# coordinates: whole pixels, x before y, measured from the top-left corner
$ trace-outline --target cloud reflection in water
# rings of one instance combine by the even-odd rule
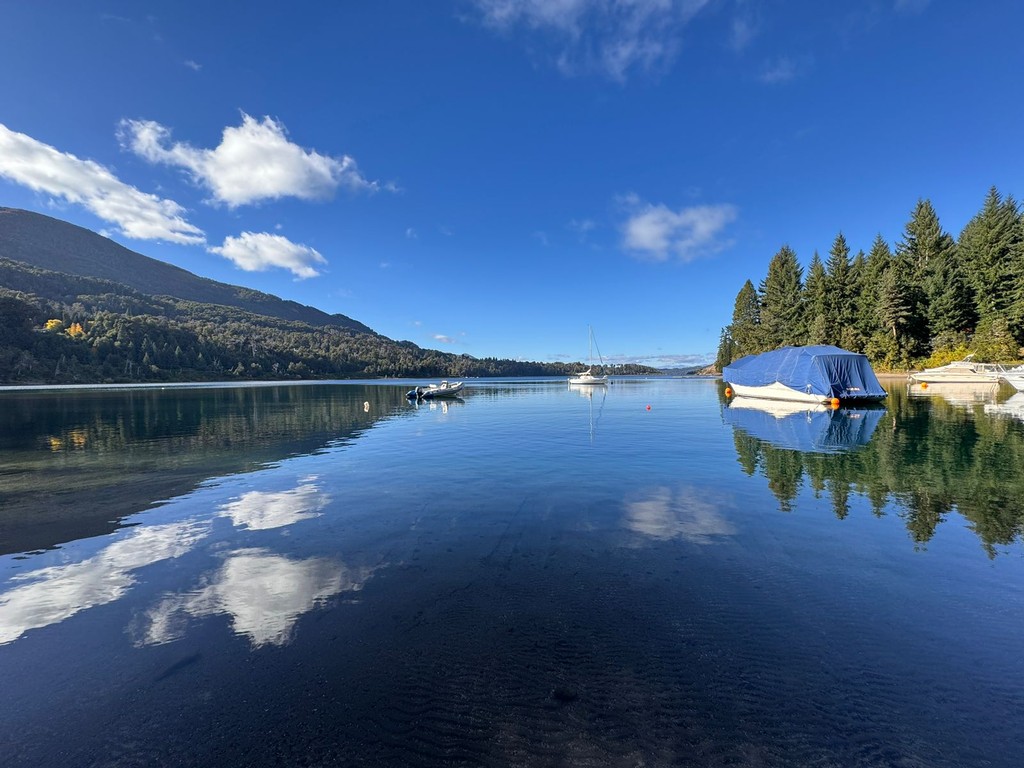
[[[203,587],[194,592],[169,597],[148,611],[135,630],[137,644],[146,645],[170,642],[181,638],[186,630],[189,617],[201,618],[222,614],[230,614],[234,631],[249,638],[253,647],[288,644],[292,636],[294,626],[299,616],[322,604],[329,598],[343,591],[359,591],[374,569],[349,569],[327,558],[293,559],[258,549],[243,549],[228,554],[224,563]]]
[[[682,488],[674,494],[670,489],[662,487],[653,490],[649,498],[627,503],[624,524],[626,528],[642,535],[661,540],[683,539],[700,544],[712,543],[715,537],[733,535],[735,531],[731,524],[720,515],[715,505],[703,500],[697,488]]]
[[[291,490],[275,492],[253,491],[244,494],[236,500],[221,507],[221,515],[231,518],[236,527],[252,530],[263,530],[281,527],[319,516],[324,508],[330,501],[330,497],[322,493],[315,483],[316,477],[309,477],[302,480],[300,485]]]
[[[121,598],[135,582],[133,571],[166,559],[179,557],[189,551],[208,533],[209,523],[186,520],[170,524],[133,528],[124,536],[83,561],[39,569],[13,578],[13,582],[28,582],[0,596],[0,645],[14,641],[27,631],[60,622],[84,610],[109,603]]]

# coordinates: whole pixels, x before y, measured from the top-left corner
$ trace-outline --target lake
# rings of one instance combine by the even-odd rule
[[[562,380],[469,380],[462,400],[409,403],[404,382],[0,391],[0,766],[357,766],[364,765],[1017,767],[1024,753],[1024,397],[1006,389],[926,389],[889,379],[884,407],[817,410],[726,400],[721,380],[619,379],[607,387],[571,388]]]

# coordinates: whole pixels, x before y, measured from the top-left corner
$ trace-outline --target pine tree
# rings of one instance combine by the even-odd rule
[[[803,308],[806,325],[806,344],[825,344],[828,337],[825,303],[825,296],[827,289],[827,277],[824,265],[815,250],[808,270],[803,299]]]
[[[732,322],[730,326],[733,345],[733,359],[762,351],[760,339],[760,309],[758,297],[753,285],[749,278],[741,288],[735,300]]]
[[[805,337],[805,327],[802,309],[802,269],[793,250],[787,245],[782,247],[769,263],[767,276],[760,286],[760,304],[761,344],[768,349],[801,343]]]
[[[827,336],[827,343],[838,345],[842,343],[844,332],[854,324],[854,288],[849,254],[850,250],[843,234],[839,233],[835,239],[825,269],[826,273],[824,302]]]
[[[864,267],[860,282],[860,291],[858,311],[856,321],[861,337],[869,340],[881,327],[877,314],[881,281],[884,274],[891,264],[893,257],[891,250],[882,236],[878,233],[865,260]]]
[[[958,244],[965,272],[975,293],[977,313],[981,319],[1011,315],[1013,320],[1015,335],[1021,342],[1021,318],[1016,306],[1021,298],[1020,280],[1024,274],[1024,235],[1021,214],[1012,196],[1003,200],[996,188],[992,187],[987,195],[982,209],[965,227],[961,233]]]

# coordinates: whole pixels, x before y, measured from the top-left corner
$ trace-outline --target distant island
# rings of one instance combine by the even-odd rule
[[[581,362],[527,362],[447,353],[384,337],[358,321],[261,292],[210,280],[128,249],[96,233],[61,220],[20,209],[0,208],[0,384],[60,384],[431,377],[560,376],[579,370]],[[658,375],[662,371],[641,365],[607,365],[605,373],[625,375]]]

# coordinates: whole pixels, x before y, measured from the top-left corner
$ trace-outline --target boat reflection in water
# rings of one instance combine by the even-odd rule
[[[857,449],[868,444],[885,410],[884,406],[836,409],[823,405],[742,397],[734,397],[723,411],[724,420],[735,428],[776,447],[810,453],[836,453]]]
[[[596,427],[600,421],[607,395],[607,386],[594,386],[591,384],[577,384],[570,381],[568,385],[569,391],[574,392],[589,401],[589,439],[593,444]],[[595,396],[599,396],[599,403],[596,418],[594,411],[594,402]]]
[[[1007,416],[1024,421],[1024,392],[1017,392],[1001,403],[991,402],[985,403],[984,410],[986,414],[994,415]]]
[[[1000,388],[999,381],[983,381],[974,383],[958,382],[911,383],[908,387],[908,392],[911,397],[920,397],[941,398],[954,405],[971,405],[975,403],[995,403]]]

